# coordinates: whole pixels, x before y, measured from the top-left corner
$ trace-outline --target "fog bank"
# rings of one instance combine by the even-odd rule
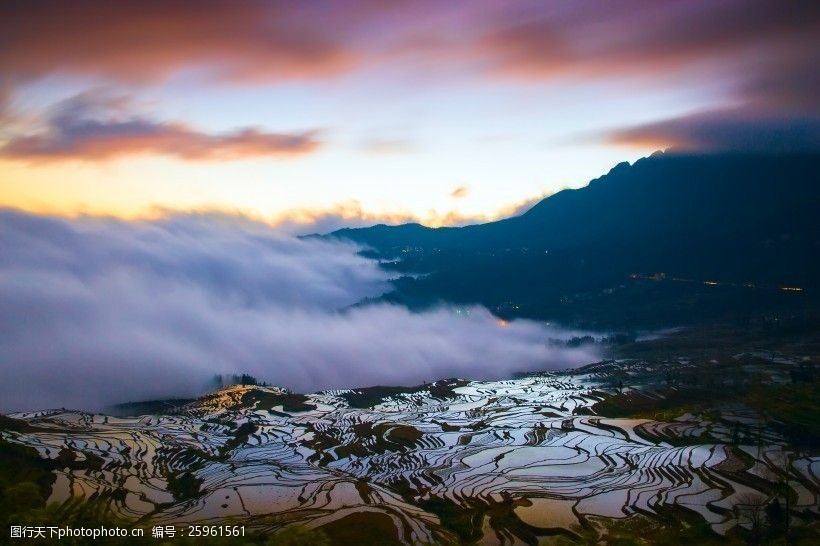
[[[0,384],[0,411],[13,411],[61,407],[93,410],[124,401],[200,395],[214,374],[249,373],[261,379],[302,392],[380,384],[409,385],[450,376],[480,379],[504,377],[518,371],[566,368],[596,359],[589,349],[569,349],[546,345],[547,339],[574,335],[530,321],[515,321],[503,326],[484,308],[441,308],[419,314],[388,304],[349,307],[367,297],[375,297],[389,290],[389,279],[375,262],[358,256],[354,245],[290,237],[263,223],[226,215],[174,215],[151,221],[123,221],[101,218],[64,219],[0,210]]]

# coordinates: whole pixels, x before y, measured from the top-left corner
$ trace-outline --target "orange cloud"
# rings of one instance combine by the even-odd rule
[[[75,159],[86,160],[106,160],[127,155],[144,154],[157,154],[174,156],[187,160],[234,160],[243,158],[264,156],[287,157],[309,153],[318,148],[319,144],[312,132],[296,134],[284,134],[270,133],[251,128],[223,134],[209,134],[196,131],[183,124],[167,123],[129,122],[125,123],[98,124],[86,126],[84,134],[67,136],[63,133],[49,133],[13,139],[0,148],[0,156],[31,161],[42,161]]]
[[[0,149],[0,156],[12,159],[32,161],[77,160],[106,160],[128,155],[145,154],[169,155],[186,160],[232,160],[250,157],[290,157],[313,152],[320,146],[315,129],[299,133],[274,133],[255,128],[246,128],[224,133],[205,133],[180,122],[164,122],[128,113],[129,105],[127,98],[106,96],[89,91],[62,102],[53,108],[46,120],[45,127],[36,132],[12,137]]]
[[[328,233],[344,227],[363,227],[378,224],[396,225],[410,223],[420,223],[429,227],[460,226],[487,222],[522,214],[545,196],[538,196],[504,206],[491,214],[480,214],[470,215],[452,211],[441,213],[432,209],[425,215],[419,215],[406,211],[375,211],[365,209],[360,202],[353,200],[336,204],[325,208],[296,208],[287,210],[273,216],[267,216],[245,210],[229,209],[214,207],[198,207],[183,209],[155,206],[133,214],[122,216],[38,208],[24,208],[27,212],[72,218],[81,217],[116,217],[130,221],[155,220],[169,217],[179,214],[208,216],[212,218],[247,219],[257,222],[263,222],[284,232],[300,235],[318,233]]]
[[[56,73],[71,73],[115,78],[128,81],[142,81],[165,77],[182,69],[199,69],[223,79],[259,79],[276,80],[339,74],[357,63],[357,53],[333,35],[331,26],[315,24],[319,18],[316,9],[301,3],[251,1],[219,2],[190,2],[179,0],[132,2],[112,2],[101,0],[62,3],[32,0],[4,5],[0,12],[0,72],[25,77]]]
[[[465,186],[459,186],[454,189],[450,194],[451,197],[456,198],[462,198],[467,196],[469,192],[469,187]]]
[[[456,211],[449,211],[445,213],[440,213],[434,209],[429,211],[425,216],[417,216],[413,217],[413,221],[417,222],[430,227],[455,226],[461,226],[484,223],[501,219],[520,215],[524,213],[545,197],[543,195],[525,199],[521,201],[506,205],[489,214],[466,214]]]

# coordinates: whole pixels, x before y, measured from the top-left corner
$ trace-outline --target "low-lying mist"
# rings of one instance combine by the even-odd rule
[[[16,411],[61,407],[95,410],[120,402],[200,395],[215,374],[249,373],[260,379],[301,392],[375,385],[411,385],[446,377],[481,379],[506,377],[515,372],[566,368],[595,360],[594,348],[564,348],[546,341],[578,334],[522,320],[503,325],[483,307],[444,307],[420,313],[387,304],[350,306],[389,290],[389,277],[375,262],[356,255],[357,247],[346,243],[293,238],[265,224],[234,215],[172,215],[157,220],[128,222],[107,218],[56,218],[8,210],[0,211],[0,391],[0,411]]]

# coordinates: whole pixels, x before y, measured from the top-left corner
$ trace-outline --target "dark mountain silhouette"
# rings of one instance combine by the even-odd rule
[[[733,319],[776,320],[813,317],[820,280],[820,223],[817,216],[820,209],[820,154],[788,155],[740,154],[684,155],[660,152],[631,164],[622,163],[584,188],[561,191],[541,201],[521,216],[484,224],[457,228],[429,228],[416,224],[338,230],[329,236],[351,239],[371,248],[366,253],[392,263],[385,265],[400,272],[425,274],[401,276],[395,283],[396,291],[385,298],[418,307],[441,301],[484,304],[502,316],[520,316],[567,321],[586,326],[633,327]]]

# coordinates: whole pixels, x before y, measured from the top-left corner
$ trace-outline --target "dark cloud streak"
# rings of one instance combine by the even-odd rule
[[[724,69],[740,60],[773,54],[786,60],[796,53],[802,55],[814,50],[814,37],[820,26],[820,10],[816,2],[792,2],[785,4],[763,0],[755,1],[724,0],[713,2],[660,2],[627,1],[602,3],[596,2],[576,2],[559,6],[529,5],[516,20],[514,10],[492,20],[475,53],[486,61],[490,72],[534,79],[556,76],[594,77],[639,74],[662,77],[689,65],[716,63]]]
[[[649,146],[691,152],[716,152],[747,151],[776,153],[799,152],[814,152],[820,150],[820,117],[803,117],[765,116],[745,110],[717,110],[614,131],[607,136],[608,141],[616,144]]]
[[[246,128],[224,133],[207,133],[178,122],[158,121],[144,115],[130,113],[129,99],[119,96],[107,96],[96,90],[75,96],[54,106],[46,118],[44,127],[32,133],[15,135],[0,147],[0,157],[36,162],[73,159],[80,160],[106,160],[128,155],[147,154],[169,155],[186,160],[232,160],[250,157],[290,157],[310,153],[318,149],[320,144],[315,130],[298,133],[274,133],[255,128]]]

